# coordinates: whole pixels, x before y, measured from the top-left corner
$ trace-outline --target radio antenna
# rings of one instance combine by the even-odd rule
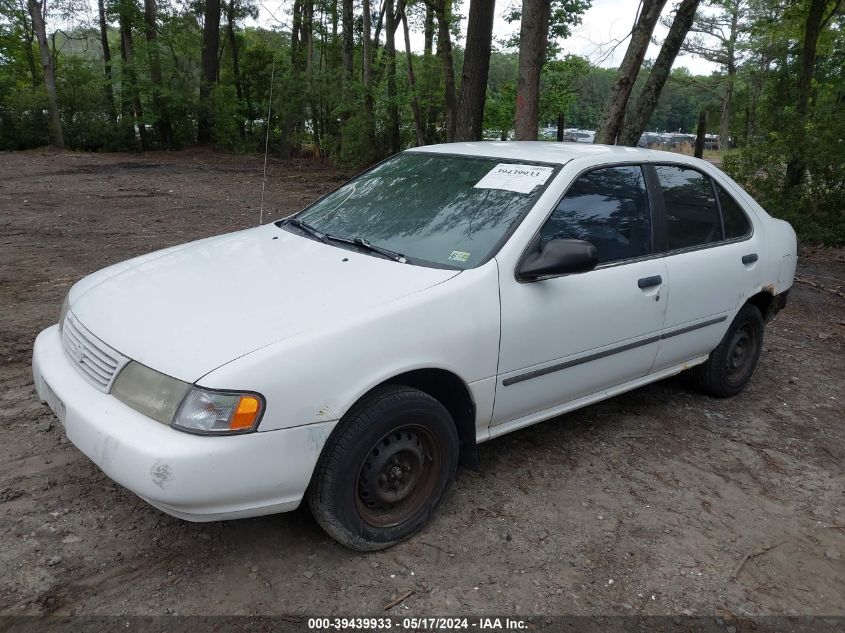
[[[274,79],[275,57],[273,55],[272,62],[271,71],[270,90],[267,119],[266,124],[265,147],[263,170],[262,186],[261,190],[260,209],[259,225],[263,225],[263,209],[266,184],[266,175],[269,143],[270,121],[272,107],[273,87]]]

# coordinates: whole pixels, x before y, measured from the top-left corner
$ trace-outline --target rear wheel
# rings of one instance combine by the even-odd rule
[[[742,391],[752,376],[760,355],[763,339],[763,318],[758,308],[751,304],[745,304],[737,314],[719,345],[704,364],[696,368],[695,373],[698,385],[705,393],[717,397],[730,397]]]
[[[441,403],[423,392],[409,387],[390,385],[377,389],[347,414],[329,439],[318,464],[308,495],[309,504],[317,521],[329,535],[350,548],[362,551],[382,549],[408,538],[426,524],[443,499],[457,468],[459,442],[453,419]]]

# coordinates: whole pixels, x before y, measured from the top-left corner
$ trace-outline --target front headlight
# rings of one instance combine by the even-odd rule
[[[191,385],[151,369],[132,360],[122,370],[115,381],[111,392],[117,399],[143,414],[165,424],[170,424],[178,407]]]
[[[63,329],[63,325],[67,314],[69,310],[69,294],[70,293],[66,294],[61,307],[59,318],[58,322],[60,331]]]
[[[158,421],[184,431],[203,434],[229,434],[254,431],[264,411],[264,401],[261,395],[249,392],[214,391],[194,386],[151,369],[132,360],[120,373],[112,388],[112,395],[139,412]]]

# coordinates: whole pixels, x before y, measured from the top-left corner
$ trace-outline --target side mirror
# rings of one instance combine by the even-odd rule
[[[538,251],[527,254],[521,262],[518,269],[517,276],[521,281],[535,281],[544,277],[586,272],[595,268],[598,262],[598,253],[596,247],[592,244],[583,240],[567,239],[553,239],[548,242]]]

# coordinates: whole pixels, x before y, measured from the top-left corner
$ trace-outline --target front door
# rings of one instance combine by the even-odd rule
[[[642,169],[638,164],[596,168],[579,176],[539,232],[540,243],[557,238],[583,239],[594,244],[599,252],[599,266],[593,271],[526,283],[516,281],[513,270],[500,269],[501,319],[500,359],[492,425],[511,422],[648,374],[656,355],[667,304],[668,278],[664,259],[653,256],[651,209]]]

